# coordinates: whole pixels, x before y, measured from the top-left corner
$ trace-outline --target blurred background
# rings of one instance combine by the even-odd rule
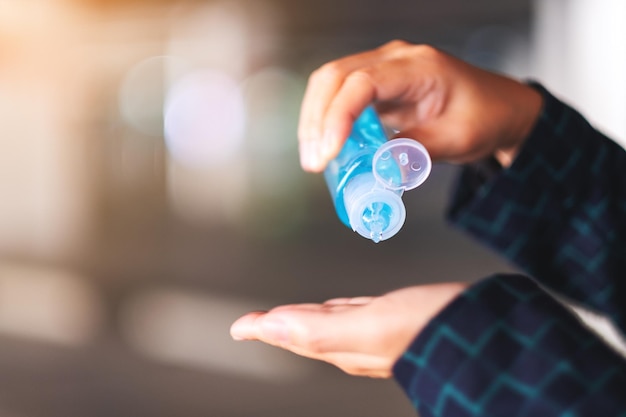
[[[395,382],[348,377],[332,367],[254,343],[234,343],[227,334],[231,322],[245,312],[291,302],[318,302],[338,296],[375,295],[408,285],[449,280],[474,280],[511,267],[445,225],[443,214],[456,167],[437,165],[426,184],[405,195],[408,222],[397,236],[376,246],[344,227],[337,218],[321,175],[301,173],[297,158],[296,129],[299,106],[308,74],[326,61],[377,46],[395,38],[434,45],[478,65],[522,78],[534,77],[585,113],[595,124],[620,141],[626,136],[626,3],[621,0],[385,0],[0,0],[0,417],[170,416],[263,417],[302,416],[409,416],[416,415]]]

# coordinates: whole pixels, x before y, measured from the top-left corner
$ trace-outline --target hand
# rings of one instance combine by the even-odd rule
[[[311,75],[302,104],[298,133],[301,164],[305,170],[316,172],[324,169],[327,163],[337,155],[350,132],[353,122],[367,105],[374,102],[384,123],[401,132],[396,136],[416,139],[423,143],[435,161],[442,160],[461,163],[473,161],[494,154],[505,167],[510,164],[523,140],[530,132],[540,112],[542,100],[540,94],[533,89],[512,79],[480,69],[428,46],[411,44],[401,41],[394,41],[376,49],[347,57],[325,64]]]
[[[391,376],[393,366],[415,337],[433,317],[466,288],[467,284],[459,283],[449,283],[409,287],[377,297],[366,297],[333,299],[321,304],[288,305],[275,308],[268,312],[252,312],[238,319],[231,327],[231,335],[236,340],[259,340],[309,358],[326,361],[353,375],[386,378]]]

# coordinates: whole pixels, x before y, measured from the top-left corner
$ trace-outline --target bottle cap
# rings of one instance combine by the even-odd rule
[[[354,231],[376,243],[394,236],[400,229],[404,223],[406,216],[406,210],[401,198],[397,192],[380,187],[371,173],[365,173],[355,177],[345,191],[345,205],[350,225]]]
[[[422,184],[428,177],[432,167],[432,163],[428,152],[424,146],[415,140],[406,138],[391,139],[379,147],[373,158],[373,173],[377,181],[385,188],[397,191],[407,191],[415,188]]]

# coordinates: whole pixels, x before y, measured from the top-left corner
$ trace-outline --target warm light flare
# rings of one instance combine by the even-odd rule
[[[222,164],[234,157],[242,148],[245,123],[245,108],[241,91],[236,81],[223,72],[206,70],[191,73],[173,85],[167,97],[165,107],[165,134],[167,147],[172,157],[184,165],[203,167]]]

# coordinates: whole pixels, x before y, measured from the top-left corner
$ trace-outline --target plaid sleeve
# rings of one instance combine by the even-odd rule
[[[517,275],[497,275],[476,284],[446,307],[421,333],[394,366],[394,375],[413,402],[421,417],[607,417],[626,417],[626,362],[586,328],[576,317],[528,278]]]
[[[533,84],[544,96],[544,107],[540,118],[512,166],[505,170],[465,167],[461,175],[448,215],[452,223],[503,255],[548,288],[609,316],[622,331],[626,331],[626,220],[626,152],[618,145],[593,128],[580,114],[554,97],[538,84]]]

